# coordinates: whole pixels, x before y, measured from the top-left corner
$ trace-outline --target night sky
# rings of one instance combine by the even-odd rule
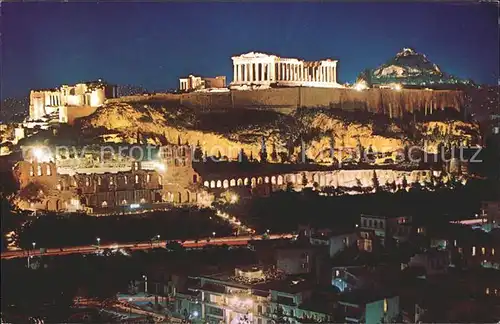
[[[26,96],[31,88],[48,88],[64,84],[101,78],[113,83],[140,85],[152,91],[178,87],[178,77],[191,73],[207,76],[226,75],[229,81],[233,78],[231,56],[253,50],[309,60],[332,58],[339,59],[338,76],[339,82],[353,82],[362,69],[376,67],[392,57],[403,47],[413,47],[449,73],[481,83],[497,84],[499,65],[497,6],[488,4],[380,3],[179,3],[5,3],[1,3],[1,64],[1,97]]]

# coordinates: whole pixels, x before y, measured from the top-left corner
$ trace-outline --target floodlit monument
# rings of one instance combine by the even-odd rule
[[[233,63],[233,81],[230,87],[234,89],[257,88],[267,88],[272,86],[270,85],[295,87],[298,86],[307,87],[338,88],[343,87],[337,81],[336,70],[337,64],[337,60],[329,59],[309,62],[295,58],[283,58],[275,55],[252,52],[232,57]]]
[[[106,99],[117,97],[117,88],[100,80],[90,82],[80,83],[72,86],[64,85],[56,89],[32,90],[30,94],[29,119],[26,125],[29,129],[30,121],[52,121],[62,123],[71,123],[74,118],[81,117],[89,115],[95,111],[95,109],[103,105]]]

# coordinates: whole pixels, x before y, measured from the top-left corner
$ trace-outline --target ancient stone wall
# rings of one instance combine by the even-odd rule
[[[238,108],[259,109],[270,109],[285,113],[293,111],[299,107],[323,107],[347,110],[365,110],[376,113],[386,114],[393,117],[402,116],[404,111],[411,113],[418,109],[428,114],[448,107],[460,111],[464,101],[463,92],[450,90],[425,90],[405,89],[398,91],[387,89],[371,89],[364,91],[358,91],[351,89],[338,89],[310,88],[304,87],[302,88],[280,88],[250,91],[233,91],[226,93],[192,93],[180,95],[180,101],[182,105],[196,109],[211,110]]]

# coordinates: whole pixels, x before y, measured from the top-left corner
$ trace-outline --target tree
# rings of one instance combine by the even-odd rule
[[[278,155],[276,151],[276,146],[274,142],[273,141],[272,147],[271,160],[274,162],[278,162]]]
[[[274,317],[273,322],[276,324],[290,323],[286,317],[286,316],[284,313],[283,308],[279,305],[278,304],[273,316]]]
[[[241,148],[239,155],[239,162],[242,163],[248,163],[249,161],[248,157],[245,152],[243,148]]]
[[[29,202],[40,202],[42,201],[41,197],[46,190],[46,189],[41,183],[35,182],[30,182],[29,184],[20,190],[18,195],[19,197],[20,198]]]
[[[165,246],[168,251],[178,252],[180,251],[184,251],[184,249],[183,245],[176,241],[170,241],[166,243],[166,246]]]
[[[332,160],[332,164],[335,159],[335,139],[333,135],[330,138],[330,156]]]
[[[194,149],[193,156],[195,162],[199,162],[203,161],[203,152],[201,148],[200,141],[198,141]]]
[[[372,146],[373,145],[369,145],[369,147],[367,151],[367,157],[366,155],[367,160],[369,163],[373,163],[375,160],[374,152]]]
[[[177,145],[179,146],[183,145],[181,143],[181,138],[179,133],[177,140]]]
[[[253,153],[251,150],[250,159],[249,157],[250,162],[253,162],[254,160]]]
[[[378,178],[375,170],[374,169],[373,174],[372,181],[373,187],[377,192],[380,188],[380,186]]]
[[[308,182],[307,177],[305,172],[302,172],[302,185],[305,186],[309,183]]]
[[[260,156],[260,162],[263,163],[267,162],[267,151],[265,142],[265,138],[263,136],[262,138],[261,145],[261,149],[259,154]]]

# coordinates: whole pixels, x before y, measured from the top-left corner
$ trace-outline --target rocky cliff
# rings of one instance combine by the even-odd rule
[[[439,142],[465,140],[472,144],[477,140],[478,132],[477,125],[452,120],[445,122],[432,121],[411,124],[389,119],[385,116],[368,114],[364,112],[355,113],[329,109],[311,108],[298,109],[292,114],[282,114],[272,111],[265,111],[241,109],[215,112],[199,112],[186,108],[167,108],[160,102],[145,102],[133,101],[108,103],[89,116],[79,120],[79,124],[86,134],[92,134],[100,138],[105,142],[149,143],[154,144],[185,142],[194,145],[199,142],[206,155],[219,155],[235,159],[242,148],[249,157],[258,158],[264,142],[269,160],[297,159],[301,147],[306,147],[308,158],[329,163],[329,157],[322,157],[322,152],[329,151],[332,146],[337,150],[341,148],[354,149],[360,146],[382,152],[392,152],[413,144],[427,145],[431,151]]]

